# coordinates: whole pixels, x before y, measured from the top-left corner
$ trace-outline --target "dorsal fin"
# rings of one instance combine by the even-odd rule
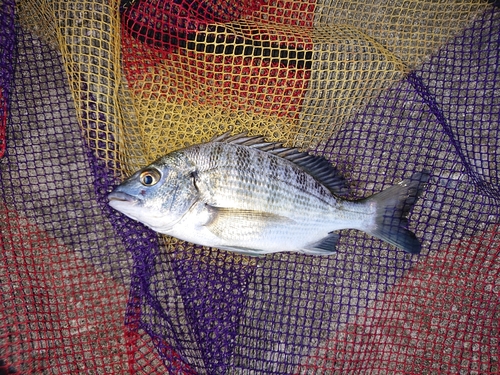
[[[266,142],[264,136],[248,136],[244,133],[232,135],[228,132],[213,138],[209,142],[232,143],[258,149],[265,152],[272,154],[292,162],[309,174],[335,194],[339,196],[347,196],[349,192],[346,182],[337,169],[332,166],[325,158],[318,156],[311,155],[305,152],[302,152],[295,148],[283,147],[282,143]]]

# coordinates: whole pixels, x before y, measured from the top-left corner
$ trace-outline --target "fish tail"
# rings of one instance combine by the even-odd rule
[[[369,228],[365,229],[366,232],[411,254],[418,254],[421,250],[421,244],[413,232],[407,229],[408,223],[407,215],[422,192],[430,176],[428,171],[414,173],[412,177],[366,199],[366,204],[376,207],[374,224]]]

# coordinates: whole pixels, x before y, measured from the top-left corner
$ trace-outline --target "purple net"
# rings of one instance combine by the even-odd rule
[[[2,8],[0,11],[0,30],[3,30],[0,34],[0,158],[4,155],[6,144],[6,123],[8,115],[8,107],[10,86],[10,82],[12,77],[13,63],[13,57],[15,42],[14,15],[14,2],[10,1],[6,1],[2,3]]]
[[[131,263],[113,228],[103,214],[104,205],[98,203],[104,192],[94,189],[95,181],[109,185],[113,183],[96,165],[83,139],[60,55],[37,38],[23,30],[17,25],[14,31],[17,39],[15,65],[9,100],[10,120],[8,126],[7,149],[5,156],[0,162],[0,183],[2,194],[0,228],[1,269],[0,283],[3,287],[1,318],[1,340],[0,359],[19,373],[79,373],[83,362],[87,368],[120,369],[126,361],[126,348],[122,325],[127,295],[126,286],[129,282]],[[96,333],[96,327],[101,327],[103,331]]]

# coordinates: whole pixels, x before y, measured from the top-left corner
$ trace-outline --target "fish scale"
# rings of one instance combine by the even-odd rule
[[[252,209],[257,211],[270,210],[277,213],[290,213],[291,209],[303,211],[306,215],[317,210],[328,212],[328,205],[334,205],[336,201],[332,194],[324,187],[291,163],[277,163],[278,157],[271,155],[267,155],[257,149],[244,149],[245,146],[227,144],[223,153],[201,152],[186,150],[187,155],[198,165],[211,165],[209,170],[198,169],[199,176],[206,184],[206,191],[211,191],[211,195],[206,197],[207,201],[217,206],[247,209]],[[207,154],[211,156],[217,153],[217,158],[206,162],[202,160]],[[322,203],[316,201],[319,197],[323,198]],[[213,145],[215,149],[221,145]]]
[[[142,222],[157,231],[198,244],[256,256],[281,251],[294,251],[314,255],[325,255],[333,253],[339,236],[335,231],[346,229],[359,229],[410,253],[418,253],[422,247],[415,235],[407,229],[407,215],[421,193],[430,175],[427,171],[415,173],[411,178],[366,199],[348,200],[343,198],[346,192],[345,181],[325,159],[274,143],[266,142],[261,136],[249,137],[243,134],[232,136],[226,133],[209,142],[188,147],[169,154],[138,171],[117,187],[109,196],[111,206],[132,218]]]

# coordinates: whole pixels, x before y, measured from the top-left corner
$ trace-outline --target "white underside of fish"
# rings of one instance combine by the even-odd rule
[[[360,213],[360,205],[350,201],[346,208],[355,208],[357,212],[351,211],[322,213],[314,218],[310,217],[296,217],[290,218],[285,216],[273,215],[251,210],[245,211],[213,207],[203,202],[197,202],[184,216],[178,223],[171,228],[156,228],[162,232],[183,240],[195,243],[202,243],[207,246],[255,255],[286,251],[321,254],[320,253],[332,252],[317,246],[324,241],[332,240],[332,250],[336,241],[336,235],[330,233],[337,230],[346,229],[357,229],[366,231],[374,225],[375,218],[372,212]]]

